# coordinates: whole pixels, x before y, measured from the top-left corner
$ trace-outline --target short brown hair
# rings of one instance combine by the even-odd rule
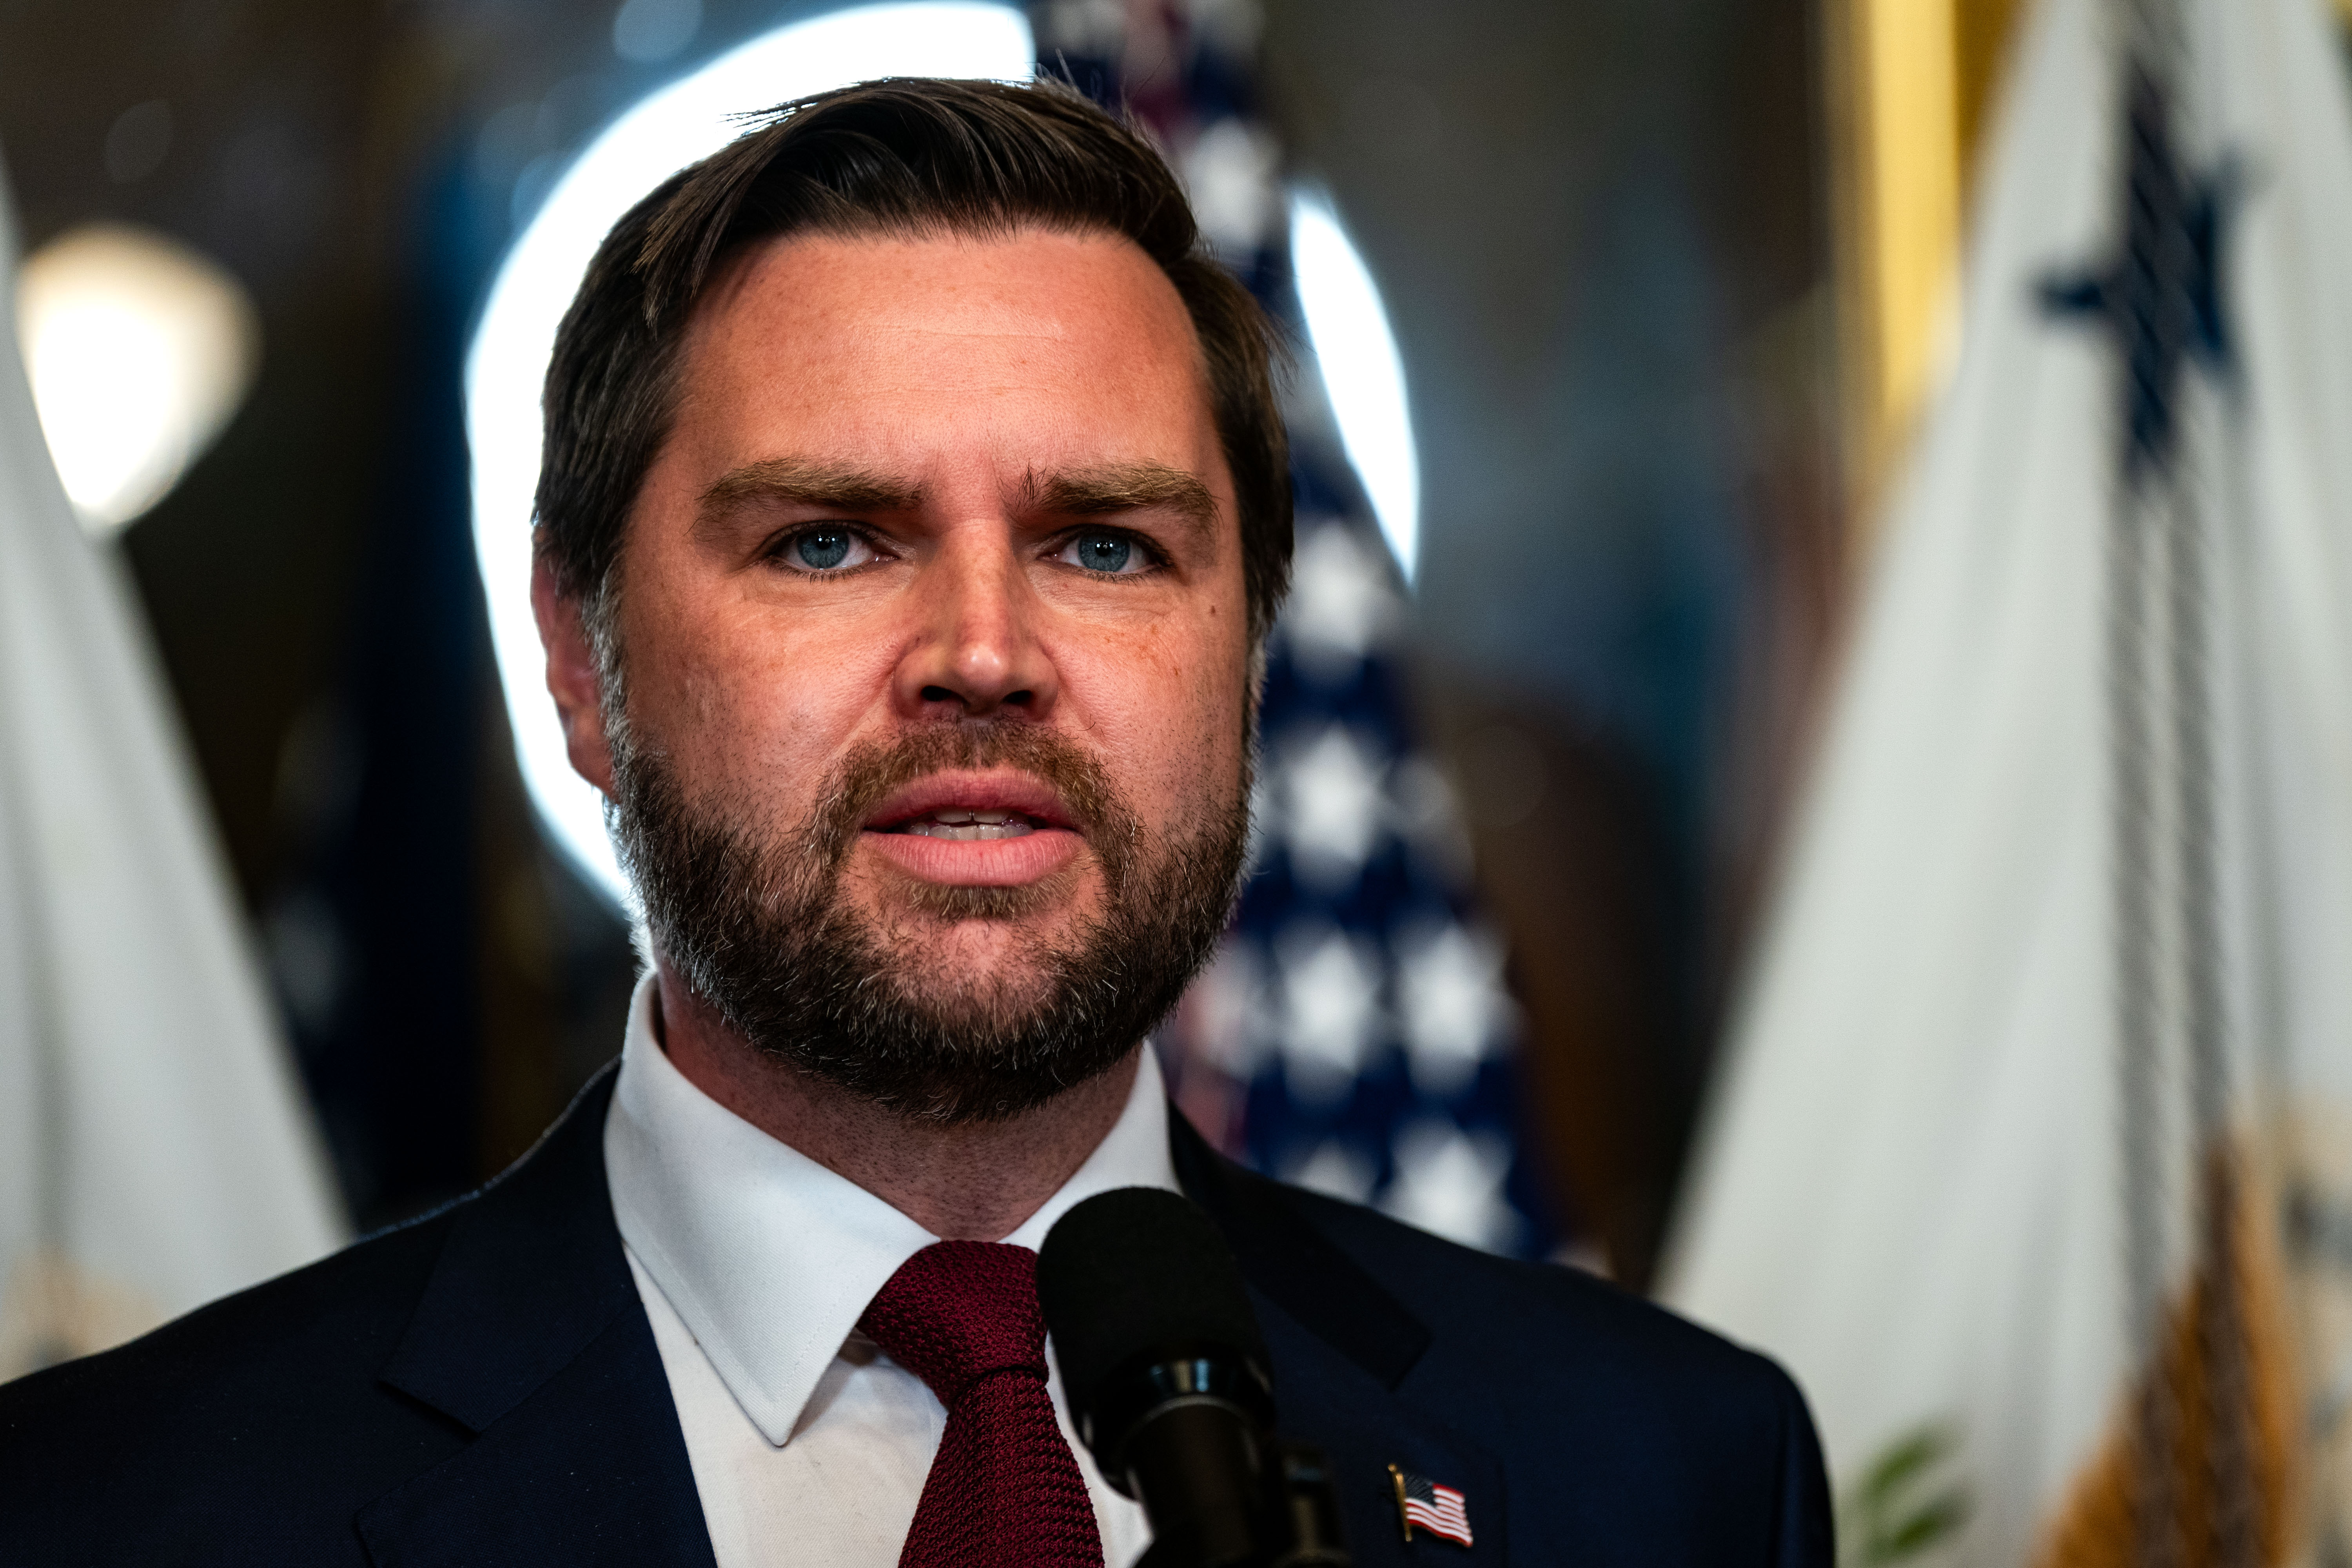
[[[1066,86],[894,78],[820,94],[768,110],[732,144],[663,183],[618,222],[600,247],[560,328],[543,393],[545,443],[536,500],[535,546],[552,564],[560,589],[602,611],[627,513],[670,426],[680,343],[694,304],[719,259],[745,245],[796,233],[1000,236],[1025,226],[1126,237],[1146,252],[1176,287],[1201,342],[1213,414],[1236,494],[1253,647],[1269,630],[1288,583],[1293,532],[1286,440],[1271,378],[1275,342],[1268,320],[1249,292],[1206,251],[1182,188],[1150,142]]]

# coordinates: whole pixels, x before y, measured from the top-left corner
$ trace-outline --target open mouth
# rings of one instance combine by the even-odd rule
[[[1070,815],[1055,793],[1041,781],[1024,774],[1002,773],[940,773],[917,781],[885,800],[867,820],[868,832],[965,842],[1011,839],[1071,827]]]
[[[961,841],[1005,839],[1027,836],[1048,825],[1020,812],[1000,809],[941,807],[881,829],[881,831]]]
[[[877,805],[865,824],[866,843],[887,864],[922,882],[961,887],[1013,887],[1032,884],[1070,867],[1084,847],[1084,835],[1068,805],[1045,779],[1001,767],[988,770],[947,770],[914,780]]]

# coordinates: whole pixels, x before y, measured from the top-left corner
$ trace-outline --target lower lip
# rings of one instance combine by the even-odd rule
[[[902,832],[865,832],[862,841],[903,871],[919,879],[947,886],[970,887],[1017,887],[1037,881],[1065,868],[1077,856],[1083,841],[1078,834],[1065,828],[1044,827],[1015,837],[991,839],[951,839]]]

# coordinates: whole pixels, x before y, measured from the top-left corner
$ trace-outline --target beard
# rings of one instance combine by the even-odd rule
[[[1020,721],[947,722],[853,750],[832,770],[811,813],[789,828],[760,830],[762,814],[751,800],[689,801],[662,750],[638,744],[627,722],[611,726],[615,791],[607,816],[656,944],[688,986],[759,1052],[901,1115],[941,1125],[1005,1121],[1109,1069],[1164,1019],[1212,952],[1233,908],[1248,835],[1248,769],[1192,824],[1150,835],[1095,760],[1071,741]],[[1083,858],[1028,886],[964,888],[913,881],[901,912],[870,918],[844,896],[845,868],[874,809],[906,784],[940,771],[1009,766],[1052,785],[1083,828],[1102,883],[1099,908],[1058,941],[1024,936],[986,973],[953,973],[945,927],[964,921],[1010,923],[1072,899],[1086,871]]]

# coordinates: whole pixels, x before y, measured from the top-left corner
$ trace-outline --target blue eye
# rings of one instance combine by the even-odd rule
[[[813,570],[826,570],[840,566],[848,556],[856,538],[846,530],[838,528],[820,528],[807,531],[796,536],[790,543],[789,552],[798,564]]]
[[[1072,543],[1072,555],[1077,564],[1088,570],[1107,574],[1120,574],[1127,570],[1135,553],[1133,542],[1116,533],[1081,534]]]

